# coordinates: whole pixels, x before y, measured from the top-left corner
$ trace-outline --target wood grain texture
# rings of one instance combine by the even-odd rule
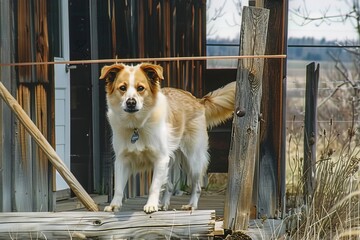
[[[237,77],[236,102],[235,114],[233,122],[232,138],[229,155],[229,180],[225,205],[224,222],[225,228],[237,230],[244,230],[248,228],[249,219],[252,200],[253,182],[256,158],[258,150],[259,119],[262,90],[263,59],[244,59],[239,62]],[[241,29],[240,40],[240,55],[255,55],[264,54],[265,51],[269,10],[260,8],[248,7],[244,7]]]
[[[215,219],[215,212],[212,210],[198,210],[193,212],[189,211],[170,211],[158,212],[151,214],[146,214],[142,212],[122,212],[118,213],[96,212],[69,212],[47,213],[16,212],[8,213],[0,213],[0,238],[17,239],[69,239],[73,238],[82,239],[171,239],[194,239],[207,237],[214,231]]]
[[[49,193],[49,174],[53,174],[49,170],[49,166],[47,157],[45,153],[40,149],[42,147],[36,146],[33,163],[32,164],[33,178],[32,178],[34,193],[33,203],[33,207],[32,211],[49,211],[48,202],[51,197]],[[39,129],[43,136],[47,139],[48,135],[48,125],[47,94],[46,90],[42,84],[35,85],[35,120],[37,128]]]
[[[12,96],[0,81],[0,94],[2,98],[11,109],[25,127],[30,134],[39,146],[44,152],[53,165],[74,192],[77,197],[81,200],[88,209],[94,211],[98,211],[98,207],[95,203],[83,188],[71,172],[66,166],[49,143],[36,126],[31,120],[18,103]]]
[[[313,62],[306,66],[306,80],[305,103],[304,133],[304,155],[303,170],[304,182],[304,197],[305,203],[309,201],[309,197],[313,196],[315,185],[316,144],[317,140],[317,102],[318,92],[319,76],[320,66],[318,63],[315,69],[315,63]]]
[[[11,160],[14,153],[14,145],[15,138],[13,134],[15,131],[15,122],[11,113],[11,110],[1,100],[0,105],[0,170],[0,211],[11,211],[12,199],[12,188],[13,184],[12,180],[13,176],[11,171],[13,164]],[[12,62],[15,58],[15,54],[13,50],[15,31],[13,25],[15,20],[12,16],[13,5],[13,1],[0,1],[0,14],[1,18],[0,25],[1,47],[0,54],[0,62]],[[8,67],[1,67],[1,81],[8,89],[12,90],[15,84],[13,76],[15,76],[15,72],[14,68]]]
[[[33,44],[32,39],[31,33],[33,29],[31,17],[30,10],[31,1],[26,1],[21,4],[17,4],[17,22],[18,26],[22,26],[17,28],[17,60],[20,62],[31,62],[34,60],[31,53]],[[18,68],[18,81],[21,83],[28,83],[33,82],[33,73],[32,75],[33,70],[32,66],[24,66]]]
[[[266,59],[264,65],[262,103],[261,105],[262,121],[260,132],[260,145],[258,179],[258,183],[257,202],[253,203],[257,205],[257,218],[272,218],[278,216],[281,210],[284,210],[285,204],[285,160],[286,137],[285,133],[286,129],[286,115],[285,111],[286,107],[286,59]],[[266,55],[279,54],[286,54],[286,29],[287,1],[281,0],[264,0],[264,7],[270,10],[268,35],[267,38]]]
[[[249,225],[249,229],[244,232],[253,239],[281,239],[280,237],[285,235],[286,225],[283,220],[277,220],[269,219],[265,220],[259,219],[250,220]],[[223,223],[221,220],[223,216],[223,209],[225,197],[224,193],[203,191],[199,203],[199,210],[204,210],[213,209],[216,213],[216,218],[214,235],[220,235],[219,237],[224,234]],[[121,212],[127,212],[142,211],[143,207],[147,200],[147,197],[137,197],[135,198],[127,199],[123,204]],[[85,211],[81,203],[75,198],[64,201],[58,202],[56,211]],[[181,209],[181,206],[188,203],[190,196],[188,195],[183,195],[179,196],[173,196],[171,199],[171,204],[170,209]],[[94,195],[93,198],[100,207],[101,209],[108,205],[106,195]],[[199,239],[214,239],[205,237],[201,238]],[[166,213],[172,214],[173,210]],[[191,239],[198,239],[196,236]]]
[[[13,202],[12,211],[33,211],[33,201],[32,203],[33,196],[33,192],[32,190],[34,185],[32,181],[33,173],[32,169],[33,161],[32,148],[32,144],[31,137],[24,126],[19,123],[15,125],[16,129],[17,135],[15,135],[17,144],[15,148],[17,153],[19,157],[12,158],[14,166],[13,170],[12,170],[15,176],[14,181]],[[30,90],[26,85],[20,84],[17,89],[17,98],[19,103],[23,109],[26,114],[31,114],[31,95]]]

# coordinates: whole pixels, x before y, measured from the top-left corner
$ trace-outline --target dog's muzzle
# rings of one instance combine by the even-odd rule
[[[137,108],[136,110],[136,105],[137,103],[135,98],[129,98],[128,100],[127,98],[126,105],[126,109],[124,109],[125,111],[130,113],[137,112],[138,110]]]

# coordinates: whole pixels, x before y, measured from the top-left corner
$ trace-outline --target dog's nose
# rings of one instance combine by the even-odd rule
[[[128,109],[135,109],[136,105],[136,100],[134,98],[130,98],[126,101],[126,105]]]

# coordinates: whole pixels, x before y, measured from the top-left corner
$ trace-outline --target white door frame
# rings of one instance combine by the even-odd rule
[[[54,68],[55,90],[55,141],[57,152],[64,162],[66,166],[70,169],[70,157],[71,151],[70,147],[71,143],[70,130],[70,74],[66,65],[67,64],[55,64]],[[62,0],[60,3],[60,33],[61,37],[60,52],[60,56],[54,57],[54,61],[67,61],[70,59],[69,44],[69,25],[68,2],[67,0]],[[64,197],[70,196],[69,186],[67,184],[56,170],[56,174],[55,191],[62,191],[65,195]]]

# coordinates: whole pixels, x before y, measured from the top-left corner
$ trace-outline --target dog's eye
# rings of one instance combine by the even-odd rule
[[[138,92],[140,92],[144,90],[145,88],[142,86],[138,86],[137,89]]]
[[[122,91],[126,91],[126,87],[127,86],[123,85],[118,88]]]

